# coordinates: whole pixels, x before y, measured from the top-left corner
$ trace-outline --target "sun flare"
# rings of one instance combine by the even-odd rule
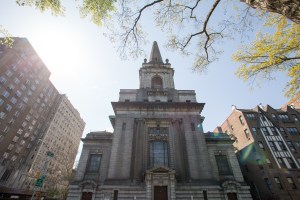
[[[69,30],[65,28],[61,27],[52,28],[40,30],[33,37],[35,41],[34,46],[35,49],[51,72],[51,78],[58,79],[68,79],[77,78],[81,73],[84,67],[84,50],[83,45],[80,39],[79,34],[73,33]]]

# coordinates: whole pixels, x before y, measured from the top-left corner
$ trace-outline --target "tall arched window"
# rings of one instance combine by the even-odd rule
[[[151,167],[158,166],[168,166],[168,147],[167,142],[163,141],[154,141],[150,143],[150,165]]]
[[[163,83],[162,78],[158,76],[154,76],[151,81],[151,88],[162,88],[163,87]]]

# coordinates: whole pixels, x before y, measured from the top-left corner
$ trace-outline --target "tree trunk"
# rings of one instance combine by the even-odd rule
[[[250,6],[256,9],[258,8],[259,9],[264,10],[270,12],[274,12],[282,15],[289,19],[298,24],[300,24],[300,1],[298,0],[240,0],[240,1],[245,3]]]

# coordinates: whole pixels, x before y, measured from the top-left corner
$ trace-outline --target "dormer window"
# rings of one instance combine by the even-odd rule
[[[163,86],[162,78],[158,76],[154,76],[151,81],[151,88],[158,89],[162,88]]]

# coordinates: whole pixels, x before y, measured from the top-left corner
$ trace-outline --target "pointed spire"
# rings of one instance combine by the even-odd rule
[[[154,41],[153,44],[150,57],[149,63],[163,63],[161,55],[159,49],[158,45],[156,41]]]

